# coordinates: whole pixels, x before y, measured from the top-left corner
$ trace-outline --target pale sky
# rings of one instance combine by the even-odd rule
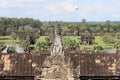
[[[0,0],[0,17],[15,17],[19,18],[23,17],[27,17],[41,20],[42,21],[75,21],[82,21],[80,20],[84,18],[88,21],[104,21],[108,20],[115,21],[120,21],[120,0]],[[75,6],[77,6],[80,8],[76,10],[75,7]]]

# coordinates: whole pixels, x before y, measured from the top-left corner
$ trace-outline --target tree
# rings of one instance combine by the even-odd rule
[[[101,27],[100,26],[96,26],[98,27],[95,27],[95,29],[97,32],[101,31]]]
[[[93,27],[89,27],[89,29],[90,31],[95,32],[95,28]]]
[[[28,51],[30,44],[30,42],[26,40],[23,40],[21,44],[21,46],[25,49],[23,50]]]
[[[42,41],[41,43],[40,41],[36,43],[36,49],[41,50],[47,50],[48,48],[46,43]]]
[[[15,47],[8,47],[7,52],[10,53],[16,53]]]
[[[105,34],[104,38],[103,36],[103,41],[106,43],[111,44],[115,43],[115,39],[112,35],[108,34]]]
[[[109,28],[105,27],[104,26],[103,31],[108,32]]]
[[[0,23],[0,31],[4,31],[4,25]]]
[[[110,27],[110,25],[111,21],[109,20],[107,20],[105,24],[106,24],[106,27]]]
[[[31,18],[19,18],[21,19],[15,18],[6,18],[2,17],[4,18],[0,18],[0,31],[6,33],[10,32],[8,33],[16,31],[20,32],[19,31],[25,32],[24,31],[24,30],[29,31],[30,31],[34,30],[32,29],[35,28],[39,29],[42,25],[42,24],[39,20],[35,20]],[[26,29],[27,29],[28,30],[26,30]]]
[[[83,26],[80,26],[79,30],[80,28],[80,31],[87,31],[87,27],[85,25],[81,25]]]
[[[9,32],[13,32],[15,30],[13,29],[14,28],[8,27],[6,31]]]
[[[19,32],[23,32],[24,31],[24,27],[22,26],[21,25],[18,29]]]
[[[99,53],[103,51],[104,50],[102,46],[94,46],[93,50],[95,53]]]
[[[0,54],[5,48],[5,47],[3,43],[0,43]]]
[[[64,43],[62,43],[63,45],[63,49],[66,50],[79,50],[80,48],[79,43],[76,42],[76,41],[69,38],[64,38],[62,42]]]
[[[115,43],[114,46],[116,49],[120,49],[120,41],[119,41]]]
[[[118,33],[117,35],[116,33],[116,37],[119,41],[120,39],[120,33]]]
[[[42,24],[41,28],[43,31],[48,31],[51,25],[48,23],[43,23],[43,26]]]
[[[53,40],[50,39],[50,37],[46,37],[48,38],[45,38],[46,45],[50,48],[50,47],[52,44]]]
[[[13,31],[10,35],[14,41],[17,37],[17,34],[14,32]]]
[[[62,34],[63,36],[66,35],[69,30],[70,29],[66,26],[63,27],[62,25]]]
[[[22,32],[19,32],[17,35],[19,39],[19,40],[23,41],[24,39],[24,35],[26,35]]]

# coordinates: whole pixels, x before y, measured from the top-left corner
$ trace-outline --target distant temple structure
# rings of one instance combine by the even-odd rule
[[[80,41],[82,45],[90,45],[94,44],[95,38],[95,37],[88,35],[81,35]]]

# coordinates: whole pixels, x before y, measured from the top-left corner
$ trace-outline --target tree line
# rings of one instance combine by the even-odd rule
[[[3,33],[3,35],[8,33],[9,35],[9,33],[15,31],[13,32],[17,31],[16,32],[24,31],[27,30],[25,31],[29,30],[38,29],[42,26],[42,22],[38,20],[35,20],[31,18],[12,18],[0,17],[0,28],[1,36]]]
[[[120,21],[110,21],[108,20],[104,22],[88,22],[84,19],[83,19],[79,22],[61,22],[63,21],[59,22],[54,21],[44,22],[39,21],[41,20],[36,20],[32,18],[12,18],[0,17],[0,35],[6,35],[11,33],[9,32],[31,32],[29,31],[33,32],[37,32],[36,31],[40,33],[40,35],[48,35],[52,32],[51,31],[54,27],[56,23],[59,23],[61,25],[62,31],[62,35],[80,35],[80,33],[88,33],[86,32],[90,33],[109,32],[119,32],[120,30]]]
[[[4,36],[5,35],[9,35],[15,40],[16,38],[20,38],[19,39],[23,45],[26,51],[27,49],[28,51],[28,45],[37,43],[36,44],[37,48],[37,49],[41,49],[45,50],[42,48],[48,49],[50,48],[53,40],[53,37],[54,27],[56,23],[61,25],[61,34],[64,35],[74,35],[78,36],[82,33],[88,34],[91,33],[103,33],[103,32],[107,33],[112,32],[112,33],[120,31],[120,22],[112,21],[106,20],[108,21],[102,22],[88,22],[84,19],[83,19],[79,22],[47,22],[41,22],[41,21],[30,18],[10,18],[0,17],[0,35]],[[73,50],[80,49],[79,43],[73,40],[68,39],[64,39],[63,41],[64,49],[69,49]],[[115,41],[111,35],[105,35],[104,40],[107,44],[107,42],[111,43],[115,42]],[[50,36],[46,38],[45,42],[39,42],[39,41],[36,43],[36,39],[37,39],[41,36],[39,35],[46,35]],[[119,34],[118,37],[119,39]],[[39,46],[40,45],[42,46]],[[118,48],[118,45],[117,46]]]
[[[84,19],[80,22],[64,22],[62,25],[62,31],[63,29],[62,34],[65,35],[80,35],[82,33],[101,33],[105,32],[106,34],[106,32],[111,33],[115,33],[120,31],[120,22],[118,21],[110,21],[108,20],[104,22],[86,22],[86,20]]]

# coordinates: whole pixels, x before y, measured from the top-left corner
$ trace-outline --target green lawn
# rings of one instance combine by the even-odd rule
[[[103,36],[95,36],[95,44],[91,45],[80,45],[80,49],[83,50],[85,48],[93,49],[95,45],[96,46],[102,46],[104,48],[113,48],[114,46],[114,44],[107,44],[102,40],[103,38]],[[80,42],[80,36],[63,36],[63,40],[65,38],[69,38],[78,42]]]
[[[14,40],[9,36],[0,36],[0,43],[3,43],[7,44],[7,43],[11,44],[15,44],[19,42],[19,39]]]
[[[88,48],[93,49],[94,46],[102,46],[104,48],[113,48],[114,46],[114,44],[107,44],[102,40],[103,36],[95,36],[95,44],[91,45],[80,45],[80,49]],[[0,43],[7,43],[15,45],[18,45],[16,44],[20,42],[18,38],[15,40],[14,40],[9,36],[0,36]],[[80,36],[63,36],[62,39],[66,39],[65,38],[77,41],[78,42],[80,42]],[[37,38],[37,43],[39,41],[43,41],[44,42],[46,37],[49,37],[47,36],[40,36],[38,40]]]
[[[49,37],[47,36],[40,36],[38,40],[37,38],[37,41],[43,41],[44,42],[46,37]]]
[[[95,36],[95,43],[100,46],[105,46],[106,45],[102,39],[104,37],[100,36]]]
[[[0,40],[2,38],[7,38],[11,39],[11,37],[9,36],[0,36]]]
[[[69,39],[74,40],[78,42],[80,41],[80,36],[64,36],[61,38],[65,39],[63,38],[68,38],[66,39],[71,38]]]
[[[96,36],[95,39],[95,43],[96,41],[97,45],[102,46],[104,48],[113,48],[114,44],[109,44],[105,43],[102,39],[104,37],[100,36]]]

